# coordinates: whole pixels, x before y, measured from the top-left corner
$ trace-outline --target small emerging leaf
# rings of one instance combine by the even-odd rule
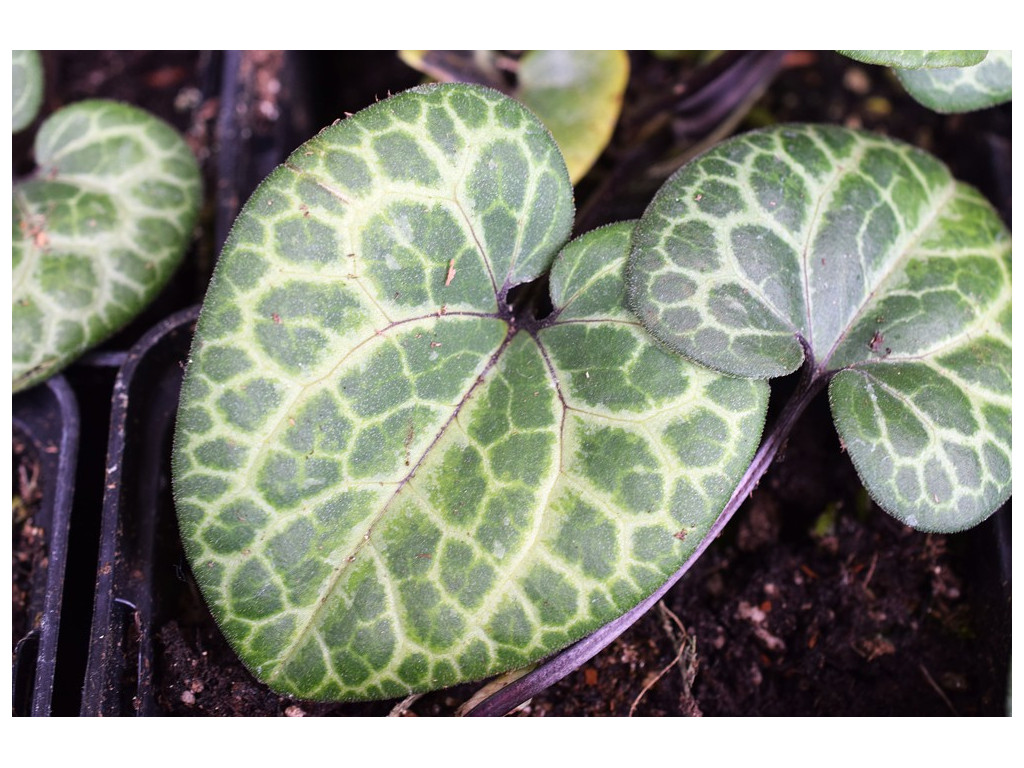
[[[936,69],[896,69],[895,73],[909,94],[922,105],[941,113],[957,113],[989,108],[1012,100],[1012,51],[991,51],[982,63],[967,67],[951,67]]]
[[[12,77],[12,98],[13,102],[12,119],[12,132],[16,133],[28,127],[36,117],[42,102],[44,87],[44,72],[39,52],[32,50],[14,50],[13,54]]]
[[[646,326],[666,344],[707,366],[741,376],[772,377],[795,371],[809,352],[816,375],[831,376],[830,395],[837,428],[868,490],[885,509],[913,526],[930,530],[956,530],[975,524],[995,510],[1010,494],[1011,417],[1010,235],[990,205],[973,189],[952,179],[947,169],[930,155],[893,140],[835,127],[793,125],[750,133],[723,143],[679,171],[661,189],[638,225],[629,267],[630,302]]]
[[[659,348],[625,308],[623,274],[632,225],[604,228],[566,246],[551,270],[552,315],[541,321],[511,313],[507,289],[545,273],[568,236],[572,215],[571,186],[556,145],[539,121],[519,104],[491,90],[461,84],[416,88],[379,103],[319,133],[265,180],[244,208],[223,251],[200,318],[179,411],[174,453],[174,487],[180,526],[194,573],[227,639],[256,675],[277,690],[312,699],[385,699],[477,679],[531,663],[599,627],[644,598],[685,560],[724,506],[758,443],[768,397],[763,383],[717,376]]]
[[[975,65],[984,60],[989,51],[982,50],[923,50],[919,51],[903,50],[842,50],[838,52],[859,62],[896,68],[913,69],[943,67],[963,67]]]
[[[199,168],[188,146],[171,126],[137,108],[106,101],[85,101],[58,111],[41,126],[35,142],[36,177],[13,186],[13,386],[14,392],[46,379],[129,322],[159,292],[179,263],[189,241],[198,210],[200,189]]]

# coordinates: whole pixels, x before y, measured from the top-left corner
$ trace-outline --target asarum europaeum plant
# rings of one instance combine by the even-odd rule
[[[45,120],[35,138],[36,174],[13,185],[13,295],[12,328],[13,388],[15,392],[47,379],[86,351],[123,327],[155,297],[179,264],[189,242],[199,206],[200,180],[197,162],[183,139],[170,125],[140,109],[115,102],[94,100],[66,106]]]
[[[902,253],[920,229],[945,231],[922,193],[945,176],[936,162],[899,144],[844,131],[785,129],[807,140],[785,174],[756,160],[786,152],[783,132],[754,135],[750,147],[719,161],[720,184],[660,195],[633,237],[633,222],[604,227],[568,243],[574,207],[566,167],[548,130],[519,103],[478,85],[439,85],[405,91],[319,133],[266,179],[241,212],[222,254],[202,310],[182,391],[173,462],[175,495],[182,534],[195,577],[230,643],[249,668],[273,689],[307,699],[375,699],[433,689],[529,665],[642,606],[698,554],[774,448],[758,447],[767,406],[767,375],[800,366],[803,342],[788,328],[796,355],[765,322],[740,333],[739,315],[764,316],[733,297],[730,278],[690,291],[688,281],[711,265],[719,244],[701,234],[694,257],[681,256],[675,216],[693,214],[726,244],[737,229],[756,242],[758,225],[784,243],[833,227],[865,241],[858,183],[843,183],[839,157],[872,170],[870,187],[909,206],[910,226],[895,216],[888,238]],[[965,364],[946,361],[909,396],[915,409],[932,413],[931,397],[964,392],[977,424],[960,438],[964,419],[925,425],[927,454],[917,458],[927,493],[933,476],[960,482],[947,457],[976,447],[979,483],[998,483],[992,502],[1008,494],[1009,414],[1008,239],[976,196],[956,186],[974,223],[948,238],[954,264],[974,259],[962,283],[998,310],[963,309],[1006,322],[995,343],[938,349],[924,364],[1006,347],[1006,391]],[[692,364],[653,339],[628,307],[624,268],[632,247],[632,299],[643,307],[649,285],[658,315],[672,318],[687,290],[733,358],[784,350],[785,362],[750,379]],[[867,352],[903,356],[896,307],[885,306],[893,324],[873,328]],[[884,413],[902,391],[880,373],[871,398]],[[889,174],[865,160],[863,145],[901,162]],[[927,284],[904,290],[921,312],[932,307]],[[908,447],[895,436],[897,416],[881,422],[879,442]],[[831,354],[855,375],[874,374],[871,364]],[[775,242],[763,265],[785,264]],[[985,234],[1006,247],[972,247]],[[894,182],[910,169],[919,186]],[[743,278],[739,292],[767,281]],[[941,269],[936,285],[950,284],[949,269]],[[983,397],[964,382],[983,381]]]

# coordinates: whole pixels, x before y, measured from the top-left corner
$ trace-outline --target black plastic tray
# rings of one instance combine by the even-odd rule
[[[63,376],[59,375],[13,397],[13,427],[32,447],[39,461],[42,483],[40,507],[32,523],[44,531],[47,555],[33,568],[28,606],[31,629],[19,641],[15,649],[12,679],[13,715],[46,716],[50,714],[54,687],[65,571],[80,431],[79,412],[75,395]]]
[[[114,383],[100,539],[95,598],[88,657],[80,711],[82,716],[153,715],[151,660],[154,601],[152,582],[160,506],[169,504],[169,470],[167,459],[184,366],[199,309],[194,306],[170,316],[153,328],[130,351]]]

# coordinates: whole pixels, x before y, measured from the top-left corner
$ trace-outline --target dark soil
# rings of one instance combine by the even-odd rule
[[[519,714],[535,716],[794,715],[992,715],[1004,712],[1009,658],[1009,560],[994,555],[1008,545],[1010,505],[978,530],[955,536],[918,534],[894,521],[868,500],[834,432],[823,397],[805,415],[782,455],[725,533],[660,605],[593,660],[522,707]],[[230,97],[241,122],[229,143],[217,129],[228,100],[223,54],[184,52],[47,53],[48,85],[45,112],[83,98],[119,98],[165,117],[186,134],[204,170],[207,198],[193,255],[156,306],[104,349],[126,350],[156,318],[200,301],[226,227],[263,174],[318,128],[421,80],[390,51],[304,54],[291,58],[251,55],[236,70],[249,78]],[[954,175],[978,186],[1010,222],[1010,106],[950,118],[937,115],[909,100],[885,69],[856,64],[833,53],[795,52],[775,64],[764,59],[764,91],[747,112],[737,108],[733,132],[781,121],[831,122],[888,133],[933,152],[951,166]],[[229,649],[192,584],[169,516],[160,540],[169,546],[154,564],[160,596],[152,663],[157,711],[169,715],[386,715],[399,703],[337,704],[298,702],[276,696],[252,678]],[[685,106],[706,65],[693,59],[667,60],[636,52],[622,119],[609,149],[576,191],[583,230],[614,220],[638,217],[664,179],[711,138]],[[466,685],[420,697],[403,708],[406,715],[451,715],[479,687]],[[30,167],[28,131],[14,139],[14,168],[20,173]],[[102,455],[107,433],[101,427],[82,437],[82,455]],[[33,560],[15,526],[15,605],[19,563]],[[89,582],[95,568],[67,576]]]
[[[33,577],[45,563],[47,552],[45,530],[34,523],[41,497],[40,461],[33,447],[19,432],[14,432],[12,442],[13,471],[12,548],[12,651],[38,622],[38,617],[31,614],[33,592],[35,584]]]

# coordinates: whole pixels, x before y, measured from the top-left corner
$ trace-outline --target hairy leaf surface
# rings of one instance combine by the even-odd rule
[[[865,63],[907,69],[946,67],[963,67],[975,65],[984,60],[988,51],[982,50],[843,50],[839,52],[853,59]]]
[[[245,206],[225,247],[202,312],[183,389],[173,462],[179,522],[196,578],[229,641],[252,671],[275,689],[310,699],[367,699],[393,697],[479,678],[532,662],[595,629],[641,600],[679,566],[723,508],[758,443],[767,397],[765,384],[716,375],[658,347],[625,307],[623,273],[632,224],[605,228],[567,245],[550,272],[553,314],[542,320],[516,315],[507,304],[508,289],[548,271],[569,234],[573,210],[567,170],[549,133],[520,104],[494,91],[470,85],[439,85],[408,90],[319,133],[267,179]]]
[[[679,171],[659,192],[638,225],[628,272],[630,303],[645,325],[663,342],[701,363],[735,375],[772,378],[797,370],[808,353],[817,375],[831,376],[830,397],[838,430],[868,490],[884,508],[907,523],[923,529],[957,530],[981,521],[1010,495],[1011,237],[990,205],[972,188],[955,181],[944,166],[928,154],[892,140],[836,127],[785,126],[747,134],[722,144]]]
[[[60,110],[43,123],[34,143],[38,175],[13,187],[13,387],[15,392],[45,379],[125,325],[158,293],[179,263],[190,239],[198,210],[200,190],[199,168],[188,146],[171,126],[137,108],[108,101],[85,101]]]

